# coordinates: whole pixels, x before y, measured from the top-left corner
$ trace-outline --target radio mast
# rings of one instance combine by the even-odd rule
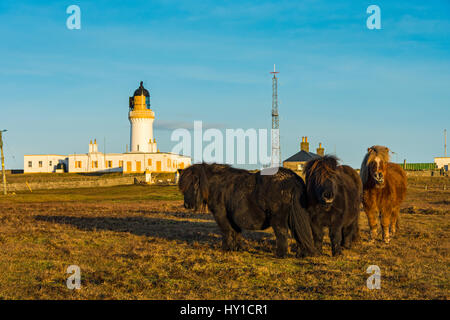
[[[280,73],[277,72],[274,63],[274,71],[269,73],[273,74],[272,83],[272,87],[273,91],[272,96],[272,124],[271,141],[272,145],[271,156],[271,167],[280,167],[281,165],[280,137],[279,128],[278,100],[277,95],[277,77],[276,74]]]

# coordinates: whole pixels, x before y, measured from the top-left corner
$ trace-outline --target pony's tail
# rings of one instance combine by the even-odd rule
[[[304,256],[315,255],[316,251],[314,244],[312,233],[310,218],[309,214],[306,209],[301,206],[300,200],[298,192],[294,191],[292,198],[291,208],[289,212],[288,221],[288,225],[291,232],[298,244],[298,249],[297,256]]]

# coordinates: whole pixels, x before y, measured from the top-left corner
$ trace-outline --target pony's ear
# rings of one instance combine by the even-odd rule
[[[374,152],[373,151],[372,147],[370,147],[367,149],[368,153]]]

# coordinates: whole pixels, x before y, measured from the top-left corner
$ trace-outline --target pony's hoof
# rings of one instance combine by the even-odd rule
[[[345,249],[351,249],[352,245],[352,243],[350,242],[346,243],[345,243],[341,246]]]
[[[229,244],[223,243],[222,246],[222,250],[225,251],[232,251],[233,249],[233,247]]]
[[[307,252],[302,250],[298,250],[296,253],[296,258],[303,258],[316,256],[321,255],[317,252]]]
[[[383,239],[383,240],[385,244],[389,244],[391,240],[390,238],[387,238]]]
[[[276,254],[275,254],[277,258],[281,258],[282,259],[287,257],[287,252],[276,251]]]

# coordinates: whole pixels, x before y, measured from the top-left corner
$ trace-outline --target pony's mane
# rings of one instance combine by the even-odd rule
[[[370,147],[363,160],[361,166],[360,174],[361,178],[363,184],[366,183],[369,177],[369,164],[377,157],[378,157],[384,162],[388,163],[390,160],[389,154],[389,150],[387,147],[383,146],[376,145],[371,147]]]
[[[307,182],[307,187],[315,188],[315,186],[320,185],[327,179],[331,178],[336,174],[338,166],[338,158],[331,155],[327,155],[320,158],[308,161],[305,167],[305,179]]]
[[[238,168],[235,168],[228,164],[212,163],[202,163],[203,166],[205,170],[206,171],[213,174],[224,174],[225,172],[242,173],[251,173],[247,170]]]
[[[180,191],[184,192],[187,190],[191,183],[193,179],[193,175],[194,175],[197,164],[194,164],[183,170],[182,170],[178,184]]]
[[[185,192],[189,187],[192,181],[194,176],[200,176],[200,172],[207,172],[210,174],[223,174],[226,172],[234,172],[251,174],[250,172],[244,169],[234,168],[229,164],[207,163],[203,162],[203,163],[194,164],[183,170],[182,170],[179,181],[179,187],[180,191]]]

